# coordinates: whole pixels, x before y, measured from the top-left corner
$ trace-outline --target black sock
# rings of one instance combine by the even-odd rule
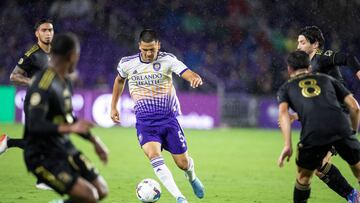
[[[25,144],[25,140],[23,139],[18,139],[10,138],[7,140],[7,144],[8,148],[17,147],[23,149],[24,149]]]
[[[353,189],[337,168],[336,166],[330,163],[326,163],[319,171],[323,174],[323,176],[319,178],[328,185],[328,187],[344,198],[347,199],[347,195],[350,194]]]
[[[309,200],[311,190],[310,185],[303,185],[298,182],[298,180],[296,180],[296,183],[294,189],[293,197],[294,203],[307,203],[308,198]]]
[[[23,139],[18,139],[10,138],[7,140],[7,144],[8,148],[17,147],[23,149],[24,149],[25,144],[25,140]]]

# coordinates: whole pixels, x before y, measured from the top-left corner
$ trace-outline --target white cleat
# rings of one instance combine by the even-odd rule
[[[53,189],[44,183],[39,183],[35,185],[36,188],[42,190],[53,190]]]
[[[4,134],[0,136],[0,154],[4,153],[5,151],[6,153],[7,147],[8,149],[7,144],[8,136],[5,134]]]

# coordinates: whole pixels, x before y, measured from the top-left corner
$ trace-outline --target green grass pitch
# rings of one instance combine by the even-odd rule
[[[294,155],[289,163],[282,169],[278,168],[276,164],[283,143],[280,131],[276,130],[246,129],[216,129],[214,130],[185,130],[190,155],[194,158],[197,174],[206,187],[206,194],[204,199],[200,200],[195,197],[189,184],[186,180],[183,172],[176,167],[168,153],[164,151],[165,162],[171,170],[180,189],[190,202],[219,203],[227,202],[240,203],[287,203],[292,202],[292,194],[295,177],[295,170]],[[116,127],[107,129],[97,128],[92,131],[101,137],[110,150],[109,165],[103,166],[99,161],[90,144],[75,136],[71,138],[76,144],[94,163],[108,182],[110,191],[108,198],[103,201],[109,203],[124,203],[139,202],[135,195],[135,187],[140,180],[146,178],[156,178],[149,162],[138,145],[134,128],[126,128]],[[35,178],[26,171],[23,161],[22,151],[14,148],[9,150],[0,156],[0,203],[41,203],[60,198],[57,194],[51,191],[40,191],[34,188]],[[329,189],[320,180],[315,177],[312,184],[312,193],[309,202],[320,203],[336,203],[345,201]],[[332,160],[340,169],[351,184],[357,187],[357,181],[352,175],[348,166],[337,156]],[[22,126],[18,124],[0,124],[0,133],[6,132],[14,137],[20,137],[23,130]],[[176,202],[163,186],[159,203]],[[294,146],[298,140],[298,132],[294,132],[293,140]]]

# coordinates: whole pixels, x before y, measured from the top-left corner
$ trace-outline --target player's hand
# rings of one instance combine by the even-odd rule
[[[359,80],[360,80],[360,70],[358,71],[357,71],[356,75]]]
[[[298,120],[298,116],[295,112],[295,114],[289,114],[290,120],[291,125],[294,121]],[[278,124],[277,122],[279,129],[281,127],[280,124],[280,120],[278,120]]]
[[[298,114],[296,113],[294,114],[289,114],[290,118],[290,122],[291,124],[295,121],[299,119],[298,116]]]
[[[114,121],[112,122],[119,123],[120,123],[120,118],[119,113],[117,109],[113,109],[112,107],[111,111],[111,115],[110,115],[112,120]]]
[[[90,122],[85,120],[79,120],[77,121],[73,124],[70,126],[70,131],[73,133],[85,134],[89,132],[89,130],[93,127],[93,123]]]
[[[278,165],[279,167],[283,167],[284,163],[284,159],[285,161],[285,158],[288,163],[292,155],[292,147],[290,146],[284,146],[284,147],[279,157],[278,161]]]
[[[195,77],[192,81],[191,79],[190,85],[192,88],[196,88],[203,84],[203,82],[200,76],[197,77]]]
[[[108,160],[108,149],[105,144],[101,141],[99,137],[95,137],[94,146],[96,154],[98,155],[101,161],[105,164],[107,164]]]

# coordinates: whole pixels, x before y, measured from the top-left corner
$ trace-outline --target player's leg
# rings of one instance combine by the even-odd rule
[[[328,152],[331,148],[331,145],[311,147],[302,145],[300,142],[297,146],[297,154],[296,158],[297,170],[297,176],[293,196],[294,203],[306,203],[308,198],[310,197],[311,190],[310,185],[311,178],[314,172],[317,168],[321,167],[322,163]]]
[[[175,162],[179,168],[185,171],[185,174],[189,181],[192,187],[195,194],[198,198],[204,198],[204,186],[196,175],[195,172],[195,167],[194,162],[192,158],[188,156],[186,139],[183,131],[180,125],[176,119],[166,124],[166,135],[163,144],[164,149],[165,149],[171,153]]]
[[[149,159],[156,175],[168,191],[176,198],[178,202],[187,202],[183,195],[177,186],[174,180],[171,172],[165,164],[163,157],[161,155],[161,144],[158,142],[151,141],[142,145],[142,148],[145,154]]]
[[[334,152],[330,151],[329,151],[325,158],[323,160],[322,166],[318,168],[315,172],[315,173],[325,184],[339,195],[348,200],[347,196],[351,193],[354,188],[349,184],[345,178],[334,164],[330,163],[331,158]]]
[[[0,155],[5,152],[9,148],[17,147],[23,149],[24,149],[25,144],[25,140],[24,139],[20,139],[10,138],[8,135],[4,134],[0,136]],[[37,189],[46,190],[52,190],[51,188],[44,183],[39,180],[38,179],[35,185],[35,186]]]
[[[58,159],[49,158],[39,159],[38,156],[33,156],[29,158],[25,156],[25,160],[27,168],[39,179],[45,183],[61,195],[68,194],[71,198],[63,202],[68,202],[81,203],[79,202],[94,203],[100,199],[98,193],[96,189],[90,182],[79,176],[77,171],[73,170],[66,158]]]
[[[108,187],[106,182],[104,178],[100,175],[95,179],[95,180],[91,182],[94,185],[97,190],[99,197],[100,200],[104,199],[108,194]]]
[[[297,176],[293,194],[293,199],[294,203],[306,203],[308,199],[310,196],[311,190],[310,186],[311,182],[311,178],[313,174],[314,171],[312,170],[305,169],[298,166],[297,171]]]
[[[198,177],[196,175],[195,171],[195,167],[193,159],[190,157],[189,157],[187,152],[186,152],[182,154],[172,154],[173,158],[175,162],[179,168],[185,171],[185,175],[189,181],[192,187],[195,194],[198,198],[203,198],[204,196],[204,187],[202,183]]]
[[[354,175],[357,179],[359,182],[360,178],[360,143],[355,135],[352,136],[346,137],[344,139],[334,142],[334,146],[336,150],[342,159],[344,159],[349,165],[352,170]],[[350,203],[352,202],[356,202],[360,201],[360,199],[359,192],[355,189],[353,189],[351,193],[347,195],[347,198]]]
[[[4,153],[8,148],[18,147],[19,148],[24,149],[25,143],[26,142],[22,139],[10,138],[8,135],[4,134],[0,136],[0,154]]]
[[[360,183],[360,143],[357,138],[356,135],[352,135],[354,136],[347,137],[343,139],[338,141],[334,144],[335,148],[341,157],[343,159],[348,163],[354,175]]]
[[[83,178],[81,177],[80,176],[67,194],[70,196],[70,200],[75,203],[80,203],[84,202],[89,203],[97,203],[99,199],[99,195],[96,188],[89,182]]]
[[[83,154],[79,152],[73,156],[68,158],[69,164],[72,166],[73,170],[77,171],[81,176],[83,178],[89,182],[94,186],[95,186],[97,192],[100,200],[105,198],[108,194],[108,186],[104,178],[100,175],[98,173],[95,167],[89,159]]]

